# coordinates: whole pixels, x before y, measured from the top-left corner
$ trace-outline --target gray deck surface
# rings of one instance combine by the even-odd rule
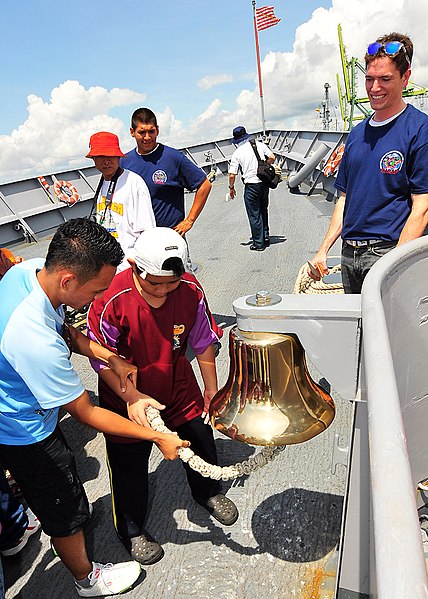
[[[131,598],[212,599],[265,599],[324,598],[318,587],[326,563],[339,540],[346,469],[340,465],[332,475],[331,458],[335,433],[340,433],[342,446],[347,444],[350,433],[351,411],[349,404],[337,399],[337,415],[331,427],[318,437],[301,445],[289,447],[272,463],[256,473],[223,486],[239,508],[241,518],[231,527],[223,527],[192,501],[181,463],[164,461],[155,447],[152,455],[150,481],[153,501],[146,527],[165,548],[165,557],[157,564],[146,568],[145,581],[124,596]],[[234,320],[232,301],[237,297],[264,289],[291,294],[299,267],[314,254],[326,230],[332,206],[320,196],[291,195],[284,182],[270,196],[271,247],[262,252],[250,252],[249,229],[239,184],[236,200],[226,203],[227,179],[223,178],[214,185],[205,209],[188,237],[192,259],[199,267],[196,274],[204,288],[218,323],[224,323],[225,332],[221,352],[217,361],[220,387],[226,382],[228,370],[227,333]],[[110,510],[110,492],[104,456],[103,436],[78,424],[68,415],[62,419],[62,428],[75,452],[79,470],[90,500],[94,506],[94,515],[87,529],[87,543],[90,557],[101,562],[126,560],[128,555],[115,535]],[[50,551],[48,538],[42,533],[37,533],[18,557],[3,559],[7,589],[6,599],[65,599],[76,597],[71,576]],[[254,453],[254,448],[216,435],[221,464],[235,463]],[[96,378],[85,359],[77,356],[75,363],[89,391],[96,392]],[[19,250],[24,257],[44,255],[46,244],[42,242]]]

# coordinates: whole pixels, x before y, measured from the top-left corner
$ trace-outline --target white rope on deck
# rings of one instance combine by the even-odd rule
[[[178,451],[178,456],[194,470],[203,476],[211,478],[215,480],[232,480],[244,475],[248,475],[264,466],[271,461],[285,449],[285,446],[266,446],[257,454],[242,462],[232,465],[223,467],[207,463],[189,448],[180,447]],[[146,411],[147,419],[150,425],[155,431],[168,434],[177,434],[169,430],[163,421],[158,410],[151,406],[147,406]]]
[[[303,293],[308,294],[317,294],[336,293],[343,294],[344,292],[342,282],[334,283],[325,283],[322,279],[318,281],[312,278],[309,273],[308,265],[305,263],[299,270],[295,285],[293,290],[294,294],[299,294]],[[329,269],[329,274],[334,274],[340,272],[342,267],[338,264]]]

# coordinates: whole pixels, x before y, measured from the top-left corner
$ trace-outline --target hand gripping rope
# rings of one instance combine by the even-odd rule
[[[266,446],[256,455],[240,463],[223,467],[215,465],[209,464],[193,452],[191,448],[186,448],[182,447],[178,449],[178,456],[194,470],[203,476],[211,478],[215,480],[231,480],[244,475],[248,475],[264,466],[271,461],[284,450],[286,446]],[[147,406],[146,411],[147,419],[150,425],[155,431],[167,434],[175,434],[167,428],[162,419],[159,411],[151,406]]]
[[[339,293],[344,293],[342,282],[334,283],[325,283],[322,279],[318,281],[313,279],[310,275],[307,264],[304,264],[299,270],[293,292],[295,294],[316,294]],[[338,264],[329,269],[329,274],[341,273],[341,266]]]

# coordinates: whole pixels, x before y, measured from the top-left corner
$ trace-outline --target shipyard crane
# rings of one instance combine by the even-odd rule
[[[326,131],[333,130],[338,130],[338,122],[337,117],[336,108],[332,102],[329,90],[331,87],[328,82],[324,84],[324,96],[315,110],[322,122],[322,129]]]

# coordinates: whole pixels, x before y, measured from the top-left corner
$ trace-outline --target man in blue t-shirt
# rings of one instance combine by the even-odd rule
[[[428,116],[403,101],[402,93],[409,81],[413,51],[413,44],[407,36],[395,32],[380,37],[368,46],[365,57],[366,69],[366,90],[374,114],[352,130],[348,137],[335,186],[342,192],[334,211],[329,228],[319,250],[311,261],[319,273],[310,272],[314,279],[328,272],[326,261],[328,251],[338,238],[342,236],[342,277],[345,293],[360,293],[363,281],[371,266],[382,256],[396,246],[421,236],[428,223]]]
[[[149,108],[138,108],[132,115],[130,131],[138,146],[126,154],[125,158],[121,158],[121,166],[138,174],[143,178],[149,189],[157,227],[163,227],[173,228],[183,237],[192,227],[202,210],[212,187],[204,172],[179,151],[170,147],[157,142],[159,131],[156,116]],[[186,217],[185,215],[184,190],[196,191],[192,205]]]
[[[121,166],[140,175],[144,180],[149,189],[157,227],[163,227],[172,228],[184,237],[191,228],[201,212],[206,202],[212,186],[204,172],[179,151],[170,147],[157,142],[159,131],[156,115],[149,108],[139,108],[132,114],[130,131],[138,146],[126,154],[125,158],[121,158]],[[191,191],[196,190],[193,202],[187,216],[185,214],[184,189]],[[223,336],[223,331],[212,317],[212,325],[219,338]],[[188,252],[187,270],[193,272],[194,268]],[[217,352],[220,345],[217,341]]]

